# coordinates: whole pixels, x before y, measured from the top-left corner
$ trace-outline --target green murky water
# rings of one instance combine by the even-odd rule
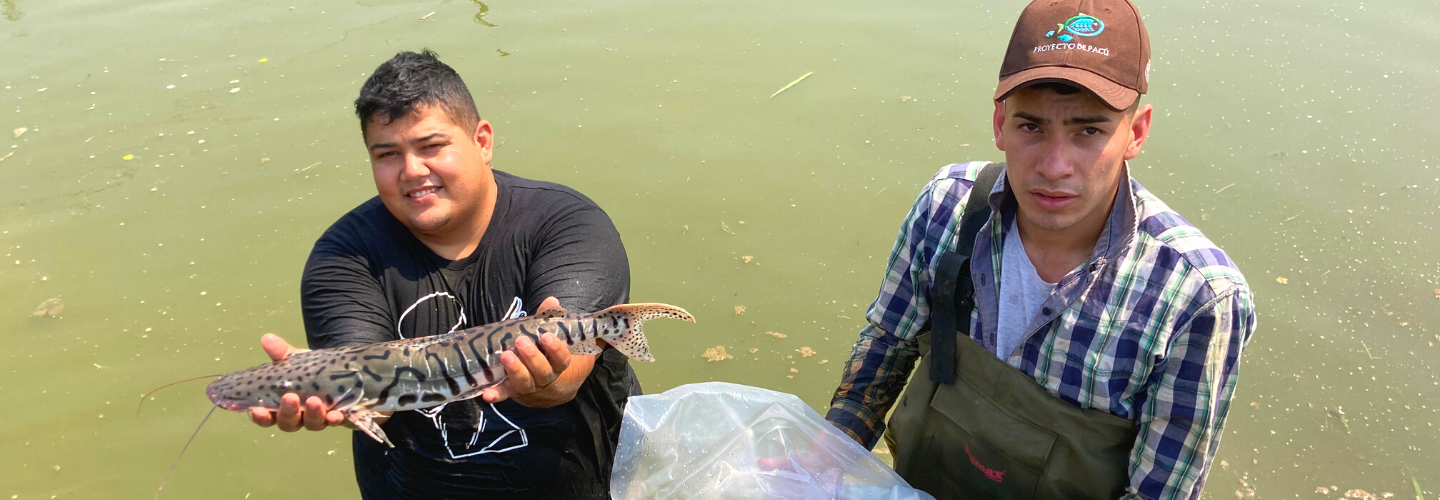
[[[596,199],[615,218],[633,262],[633,298],[685,305],[702,320],[697,326],[657,323],[650,331],[657,364],[636,367],[649,393],[695,381],[724,380],[794,392],[819,409],[827,403],[881,273],[897,224],[924,181],[944,163],[1002,157],[989,142],[989,96],[1018,5],[793,1],[429,2],[374,0],[328,4],[0,0],[0,187],[0,400],[0,499],[147,497],[206,408],[199,383],[161,393],[138,419],[133,408],[141,392],[167,381],[262,363],[256,340],[265,331],[299,339],[298,278],[310,245],[330,221],[374,193],[350,103],[368,72],[396,51],[432,47],[465,77],[501,142],[495,166],[520,175],[569,184]],[[1241,264],[1260,300],[1261,326],[1248,350],[1208,498],[1229,498],[1242,478],[1258,497],[1319,498],[1318,485],[1408,494],[1412,475],[1430,494],[1440,490],[1440,313],[1440,104],[1440,2],[1432,0],[1261,2],[1143,4],[1156,55],[1149,98],[1158,111],[1153,135],[1133,174],[1197,224]],[[202,432],[166,490],[167,498],[347,498],[355,495],[346,432],[284,434],[255,428],[237,414],[222,414]],[[60,319],[32,319],[31,310],[51,296],[65,299]],[[699,355],[719,343],[734,359],[710,364]],[[811,70],[814,75],[772,100],[766,96]],[[1330,410],[1342,407],[1349,432]]]

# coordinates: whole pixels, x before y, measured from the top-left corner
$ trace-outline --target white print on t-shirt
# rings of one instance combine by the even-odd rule
[[[517,426],[492,404],[486,403],[481,409],[481,414],[478,422],[468,441],[462,444],[451,442],[441,414],[445,404],[434,407],[416,410],[430,419],[435,428],[439,431],[447,452],[453,459],[489,453],[502,453],[528,446],[528,437],[525,430]],[[405,338],[401,329],[405,317],[423,302],[441,297],[449,298],[459,310],[459,320],[447,333],[453,332],[466,323],[465,311],[458,298],[446,292],[435,292],[420,298],[403,312],[397,323],[396,332],[401,339]],[[496,424],[510,429],[479,449],[474,450],[480,436],[486,429],[489,414],[494,414],[502,423]],[[525,316],[523,302],[519,297],[515,297],[503,320]]]

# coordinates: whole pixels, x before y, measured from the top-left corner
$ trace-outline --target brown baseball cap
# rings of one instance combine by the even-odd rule
[[[993,99],[1000,101],[1017,89],[1033,83],[1059,81],[1076,85],[1090,92],[1112,109],[1123,110],[1135,103],[1139,95],[1147,92],[1150,55],[1148,35],[1135,5],[1128,0],[1035,0],[1023,10],[1012,34],[1000,72],[1000,81]]]

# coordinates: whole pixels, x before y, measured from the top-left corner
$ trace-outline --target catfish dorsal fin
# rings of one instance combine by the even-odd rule
[[[562,307],[557,306],[557,307],[546,309],[535,314],[534,317],[542,319],[564,317],[568,315],[568,311]]]

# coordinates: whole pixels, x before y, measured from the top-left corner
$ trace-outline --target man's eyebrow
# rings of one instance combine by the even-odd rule
[[[1113,121],[1110,117],[1102,115],[1097,115],[1093,116],[1083,116],[1071,118],[1066,120],[1066,125],[1085,124],[1105,123]]]
[[[1044,124],[1048,123],[1048,120],[1044,118],[1027,112],[1021,111],[1016,111],[1012,116],[1039,124]]]
[[[449,139],[449,135],[442,132],[436,132],[429,135],[415,139],[409,142],[416,143],[420,143],[439,138]],[[370,144],[367,149],[372,152],[378,149],[391,148],[396,147],[396,143],[383,142]]]
[[[1111,117],[1100,115],[1094,115],[1092,116],[1082,116],[1066,119],[1064,123],[1067,125],[1085,125],[1099,123],[1107,123],[1113,121]],[[1050,120],[1024,111],[1017,111],[1012,116],[1042,125],[1048,124]]]
[[[442,132],[436,132],[429,135],[415,139],[410,142],[415,143],[420,143],[428,141],[433,139],[440,138],[449,139],[449,135]]]

